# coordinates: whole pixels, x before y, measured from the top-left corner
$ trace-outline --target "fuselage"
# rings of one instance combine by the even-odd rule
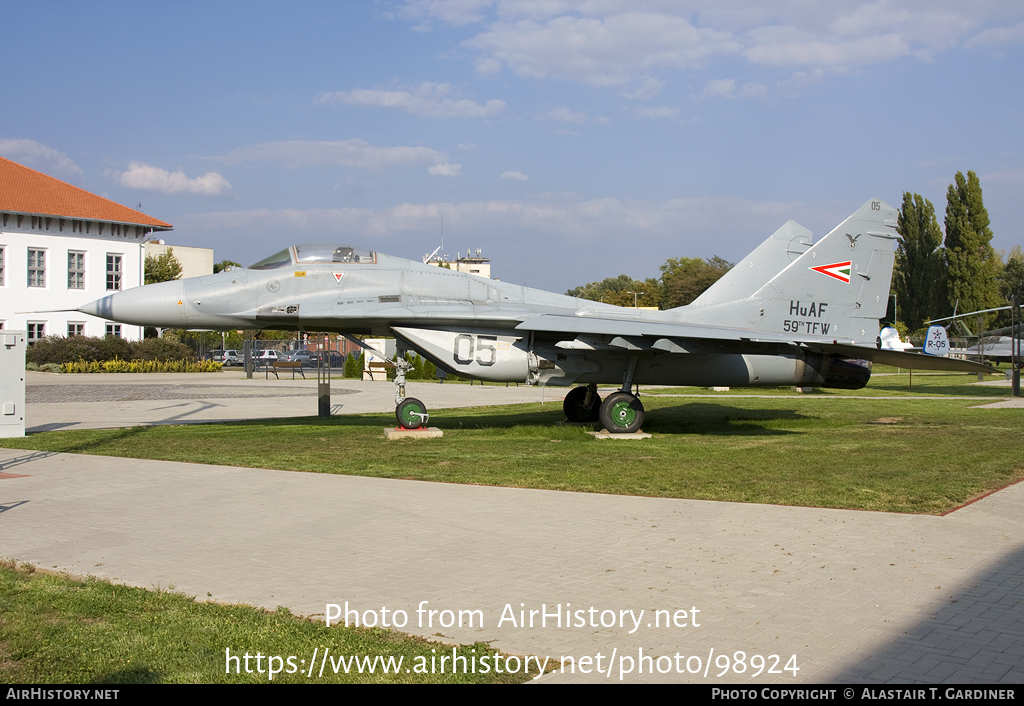
[[[808,355],[783,341],[768,349],[749,350],[737,338],[735,328],[722,340],[702,321],[708,340],[673,343],[670,337],[642,340],[627,335],[628,331],[686,324],[688,307],[663,312],[620,307],[542,291],[343,245],[313,244],[289,247],[249,267],[230,269],[217,274],[145,286],[111,295],[81,309],[96,316],[138,325],[192,329],[269,329],[393,336],[448,371],[475,379],[564,385],[620,382],[625,378],[646,384],[746,386],[750,385],[821,384],[836,380],[827,357]],[[540,319],[557,321],[559,325],[530,328],[527,322]],[[852,387],[866,383],[866,372],[859,368]]]

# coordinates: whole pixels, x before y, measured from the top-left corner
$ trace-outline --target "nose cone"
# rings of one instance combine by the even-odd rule
[[[185,312],[184,287],[182,281],[169,281],[134,288],[112,294],[78,308],[77,311],[105,319],[133,325],[177,328],[185,326]]]

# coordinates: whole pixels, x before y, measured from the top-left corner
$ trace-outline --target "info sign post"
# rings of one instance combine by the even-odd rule
[[[25,331],[0,330],[0,438],[25,437],[25,374],[26,356]]]

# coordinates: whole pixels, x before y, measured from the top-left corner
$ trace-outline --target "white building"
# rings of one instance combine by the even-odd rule
[[[449,261],[440,257],[427,260],[426,264],[443,267],[447,267],[453,270],[473,274],[491,279],[491,259],[481,256],[481,250],[477,248],[475,256],[469,250],[464,257],[459,253],[454,261]]]
[[[111,334],[133,339],[142,338],[142,328],[114,323],[68,310],[95,300],[109,293],[143,284],[145,243],[157,231],[171,230],[171,225],[0,157],[0,328],[26,330],[28,344],[47,335],[75,335],[100,336]]]
[[[212,274],[214,265],[214,249],[179,246],[172,246],[167,244],[162,240],[150,240],[144,244],[144,257],[157,257],[170,250],[173,256],[180,264],[182,268],[181,278],[183,279]]]

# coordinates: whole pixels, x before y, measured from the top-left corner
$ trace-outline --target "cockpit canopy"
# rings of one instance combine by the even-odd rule
[[[260,270],[273,269],[290,266],[294,264],[339,263],[371,264],[376,262],[376,253],[366,249],[347,245],[326,243],[313,243],[292,246],[278,252],[252,265],[248,269]]]

